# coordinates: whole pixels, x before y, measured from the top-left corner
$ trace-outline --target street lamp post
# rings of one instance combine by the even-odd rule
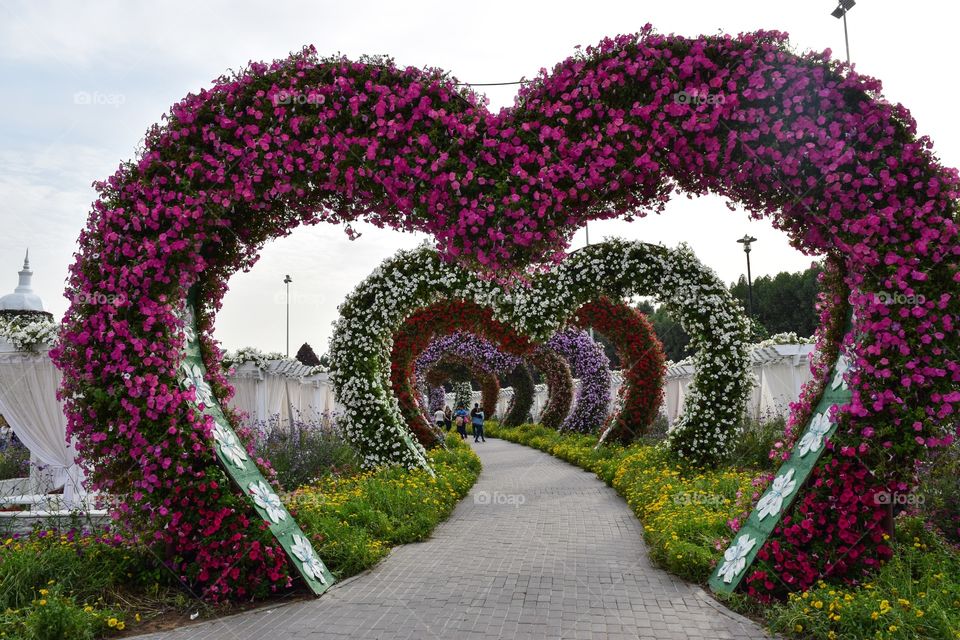
[[[589,228],[588,223],[585,223],[586,246],[590,247]],[[594,330],[592,326],[591,326],[588,331],[591,340],[594,340]]]
[[[289,338],[290,334],[290,285],[293,281],[288,273],[283,281],[286,286],[286,357],[289,358],[290,354],[290,342]]]
[[[743,244],[744,251],[746,255],[748,284],[748,313],[750,318],[753,319],[753,307],[752,286],[752,282],[750,260],[751,243],[752,243],[758,240],[746,233],[745,236],[736,242]]]
[[[832,16],[838,19],[843,19],[846,53],[846,58],[849,66],[851,62],[847,24],[847,14],[856,4],[855,0],[839,0],[838,6],[831,13]]]

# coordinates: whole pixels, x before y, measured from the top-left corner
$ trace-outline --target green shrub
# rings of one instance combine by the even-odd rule
[[[776,416],[758,421],[750,419],[744,419],[741,425],[741,432],[734,445],[733,452],[730,459],[740,466],[772,471],[776,469],[780,461],[771,459],[769,455],[775,444],[783,439],[787,420],[781,416]]]
[[[98,601],[97,606],[78,604],[75,597],[63,595],[60,585],[49,585],[49,588],[38,589],[35,598],[20,609],[7,609],[0,616],[0,638],[16,638],[24,640],[92,640],[114,631],[123,631],[126,625],[123,613],[114,609],[105,607]]]
[[[923,497],[922,511],[932,524],[936,526],[951,543],[960,544],[960,446],[955,445],[931,453],[930,458],[923,464],[920,475],[920,485],[918,489],[918,495]]]
[[[281,486],[291,490],[331,474],[352,474],[358,469],[358,458],[355,450],[335,427],[324,426],[295,419],[289,427],[280,425],[278,415],[267,422],[257,424],[254,429],[253,443],[258,455],[270,461],[272,467]]]
[[[0,452],[0,480],[26,477],[29,472],[30,453],[28,449],[20,443],[15,438],[11,438],[10,442],[6,443],[4,448]]]

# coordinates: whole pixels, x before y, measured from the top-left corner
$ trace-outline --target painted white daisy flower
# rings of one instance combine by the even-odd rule
[[[221,453],[233,464],[239,468],[243,468],[248,457],[244,448],[232,431],[220,424],[217,424],[213,433],[215,441],[220,448]]]
[[[287,513],[280,500],[279,496],[273,491],[269,485],[262,480],[258,480],[249,484],[248,489],[256,505],[264,509],[272,522],[276,524],[286,519]]]
[[[802,457],[811,451],[815,453],[819,450],[823,443],[824,437],[830,430],[833,424],[829,417],[830,409],[822,413],[815,414],[811,422],[811,426],[802,437],[799,444],[799,455]]]
[[[189,389],[191,386],[195,388],[196,400],[196,404],[202,404],[206,407],[214,407],[215,401],[212,389],[204,378],[203,370],[198,364],[185,362],[180,366],[185,376],[183,383],[184,388]]]
[[[758,517],[761,521],[768,515],[773,515],[778,514],[781,510],[783,505],[784,499],[792,493],[796,487],[796,482],[793,478],[795,470],[791,468],[788,472],[775,478],[769,490],[760,500],[757,505]]]
[[[757,540],[744,533],[731,547],[724,552],[724,561],[718,572],[718,576],[722,578],[724,582],[728,584],[732,582],[734,578],[742,572],[746,566],[746,558],[756,544]]]
[[[323,565],[317,556],[310,542],[303,536],[295,533],[293,537],[294,543],[291,548],[293,555],[302,563],[303,571],[307,576],[316,580],[325,585],[327,584],[324,574],[324,569]]]
[[[841,354],[836,364],[835,375],[831,385],[832,389],[842,388],[843,390],[847,390],[847,384],[844,379],[844,375],[850,368],[849,362],[846,356]]]
[[[183,332],[185,337],[186,343],[189,344],[197,340],[197,335],[195,329],[194,330],[195,318],[193,309],[190,305],[186,305],[182,317],[184,324]]]

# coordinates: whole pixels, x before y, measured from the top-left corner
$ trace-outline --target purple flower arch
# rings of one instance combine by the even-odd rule
[[[452,355],[472,364],[479,370],[500,377],[506,377],[523,382],[528,381],[517,368],[525,365],[523,359],[502,350],[488,339],[469,332],[460,331],[442,336],[433,340],[417,359],[415,369],[418,387],[428,382],[428,374],[447,356]],[[531,384],[514,385],[511,400],[501,419],[504,423],[516,422],[519,412],[526,413],[533,401]],[[482,385],[486,390],[489,385]]]
[[[211,584],[216,567],[235,567],[216,593],[223,595],[262,584],[262,576],[276,571],[225,540],[245,529],[250,512],[236,506],[239,494],[226,489],[211,450],[212,419],[197,412],[195,388],[181,388],[178,371],[184,344],[184,299],[194,295],[207,380],[221,402],[233,393],[221,372],[213,325],[231,274],[254,265],[260,246],[302,224],[367,219],[379,225],[431,232],[445,254],[498,270],[555,254],[585,221],[660,210],[675,188],[690,194],[718,193],[760,216],[770,216],[800,250],[828,254],[839,262],[846,294],[835,305],[852,304],[855,319],[847,380],[853,393],[835,437],[838,452],[853,451],[881,484],[906,482],[915,460],[953,440],[948,428],[960,407],[960,318],[957,171],[941,167],[906,108],[881,98],[881,85],[830,60],[829,53],[796,55],[778,31],[690,38],[655,34],[648,26],[642,33],[608,39],[555,66],[521,91],[515,107],[492,114],[441,70],[400,69],[389,59],[320,59],[311,48],[270,64],[256,63],[173,106],[164,123],[147,131],[142,154],[97,186],[99,196],[81,235],[66,294],[71,299],[54,359],[63,371],[62,389],[70,435],[76,439],[93,488],[124,495],[123,515],[130,525],[170,549],[196,584]],[[839,337],[820,332],[822,348],[835,349]],[[82,303],[113,294],[113,304]],[[221,478],[220,489],[208,492],[211,477]]]
[[[487,339],[468,332],[461,331],[442,336],[432,341],[428,347],[418,357],[415,370],[418,384],[422,384],[428,371],[448,353],[474,362],[485,370],[500,375],[505,375],[519,364],[521,359],[500,349]]]
[[[443,386],[436,386],[430,385],[428,389],[428,410],[430,413],[430,421],[433,422],[433,415],[436,411],[444,409],[445,404],[445,390]]]
[[[572,407],[561,425],[561,429],[585,433],[596,431],[605,423],[610,397],[611,377],[608,358],[598,343],[594,341],[586,331],[571,328],[559,333],[549,340],[546,346],[566,358],[570,365],[572,375],[580,380],[580,388],[576,391]]]
[[[499,397],[500,387],[498,375],[479,366],[472,360],[446,353],[427,373],[426,378],[428,386],[448,381],[457,382],[467,381],[466,382],[476,381],[480,387],[481,393],[481,400],[480,404],[487,417],[492,418],[496,411],[496,405]]]

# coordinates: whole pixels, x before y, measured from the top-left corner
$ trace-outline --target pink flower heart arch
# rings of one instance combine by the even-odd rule
[[[101,184],[70,273],[67,296],[74,301],[111,299],[109,304],[74,302],[65,316],[57,362],[61,366],[69,432],[77,438],[94,487],[126,496],[125,516],[152,540],[174,550],[180,574],[225,596],[260,590],[287,580],[275,553],[251,553],[236,537],[276,552],[267,535],[252,530],[210,455],[211,422],[195,409],[195,391],[177,382],[185,337],[182,311],[189,291],[196,297],[201,352],[213,390],[222,399],[229,395],[211,330],[230,274],[252,266],[263,243],[302,224],[366,219],[380,225],[432,233],[443,255],[492,269],[514,268],[555,255],[587,220],[659,211],[675,188],[692,195],[715,192],[776,223],[800,250],[833,256],[841,279],[825,316],[853,309],[854,327],[848,339],[852,401],[843,408],[832,454],[844,465],[824,464],[828,485],[842,484],[848,463],[865,466],[875,484],[908,484],[915,459],[951,441],[959,405],[957,173],[940,165],[906,109],[882,100],[880,82],[856,74],[820,54],[794,54],[780,32],[689,38],[656,34],[649,27],[637,34],[608,39],[545,71],[519,93],[515,107],[493,114],[441,70],[398,68],[390,59],[320,59],[311,48],[270,64],[255,63],[174,105],[163,123],[148,130],[141,154]],[[821,350],[835,352],[841,335],[821,332]]]

